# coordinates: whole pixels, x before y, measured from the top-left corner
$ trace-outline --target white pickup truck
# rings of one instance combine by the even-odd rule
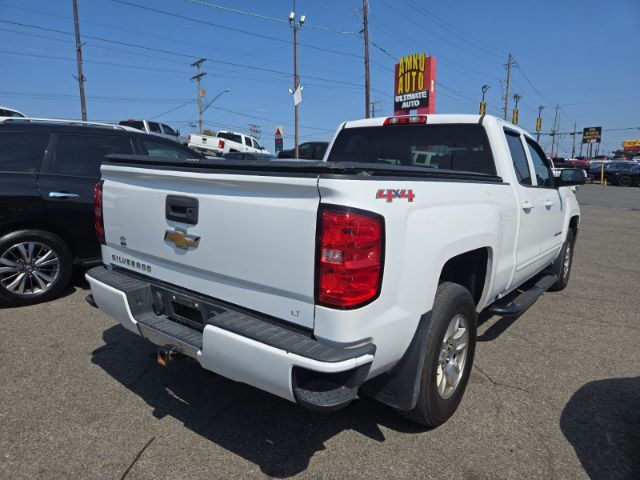
[[[476,343],[476,322],[480,311],[511,317],[524,312],[545,290],[563,290],[569,278],[581,211],[570,186],[584,183],[584,176],[578,170],[565,170],[555,179],[543,152],[528,133],[495,117],[471,115],[432,115],[379,118],[346,122],[340,126],[323,161],[242,162],[210,160],[187,164],[166,159],[112,156],[102,166],[103,181],[96,187],[96,226],[101,235],[103,264],[86,273],[93,294],[87,299],[131,331],[156,343],[161,364],[178,354],[192,356],[203,368],[267,391],[311,409],[327,411],[346,406],[361,393],[376,398],[424,426],[444,423],[456,410],[469,379]]]
[[[191,134],[188,135],[188,146],[193,149],[207,155],[222,157],[225,153],[236,152],[269,153],[265,147],[261,146],[255,138],[239,133],[228,131],[220,131],[214,136]]]

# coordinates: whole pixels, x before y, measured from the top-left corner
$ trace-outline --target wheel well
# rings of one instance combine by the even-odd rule
[[[0,226],[0,236],[13,232],[21,230],[42,230],[53,234],[59,237],[63,241],[64,241],[71,251],[73,256],[75,257],[75,244],[71,235],[69,235],[63,230],[45,222],[37,222],[20,223],[14,223]]]
[[[569,223],[569,227],[572,231],[573,230],[574,235],[574,239],[577,236],[579,224],[579,216],[576,215],[571,218]]]
[[[480,248],[456,256],[448,260],[444,266],[440,275],[439,284],[447,281],[457,283],[468,289],[477,305],[479,302],[484,289],[489,258],[489,248]]]

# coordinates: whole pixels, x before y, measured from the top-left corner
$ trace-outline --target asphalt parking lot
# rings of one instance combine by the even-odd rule
[[[339,412],[327,415],[315,414],[253,388],[224,379],[185,359],[166,369],[155,364],[153,345],[130,333],[84,301],[89,290],[81,278],[64,297],[50,303],[18,309],[0,309],[0,479],[39,478],[244,478],[260,476],[326,478],[640,478],[640,189],[586,185],[578,192],[583,216],[570,286],[563,292],[546,294],[516,321],[491,317],[481,325],[473,375],[460,409],[446,425],[426,432],[366,398]]]

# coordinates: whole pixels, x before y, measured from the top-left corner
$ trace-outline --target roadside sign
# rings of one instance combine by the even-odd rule
[[[602,142],[601,141],[601,133],[602,127],[590,127],[583,129],[583,133],[582,144],[598,143]]]
[[[275,152],[277,153],[283,150],[283,136],[284,130],[283,126],[276,126],[275,131]]]

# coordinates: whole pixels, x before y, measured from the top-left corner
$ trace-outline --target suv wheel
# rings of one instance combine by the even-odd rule
[[[29,305],[49,300],[60,294],[69,283],[73,269],[71,254],[66,243],[57,236],[49,232],[37,230],[23,230],[6,234],[0,238],[0,304],[11,306],[18,306]]]
[[[627,176],[621,176],[618,180],[618,185],[623,187],[627,187],[631,185],[632,184],[632,180],[631,177]]]
[[[400,412],[405,417],[426,427],[433,428],[443,423],[453,415],[461,401],[470,375],[475,351],[477,323],[477,315],[473,298],[467,289],[457,283],[445,282],[438,287],[426,336],[427,347],[423,361],[423,368],[417,403],[413,410]]]

